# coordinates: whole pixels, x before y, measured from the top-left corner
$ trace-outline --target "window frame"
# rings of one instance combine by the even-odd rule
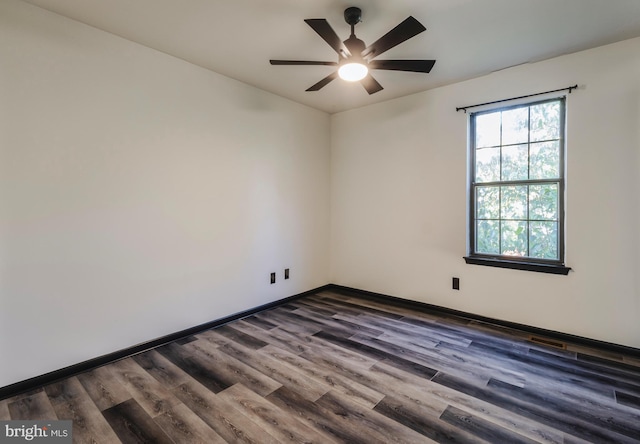
[[[467,180],[468,184],[469,201],[467,205],[468,227],[466,263],[470,264],[566,275],[571,269],[565,266],[565,234],[566,144],[566,95],[531,101],[525,101],[505,106],[488,108],[469,114],[468,147],[469,151]],[[518,108],[529,108],[533,106],[551,102],[560,102],[559,155],[559,177],[555,179],[502,180],[487,182],[476,182],[476,118],[481,115],[506,111]],[[521,185],[526,186],[547,183],[558,184],[558,260],[496,254],[480,253],[476,252],[477,206],[477,187],[482,186]],[[531,127],[529,123],[527,146],[528,152],[528,162],[530,162],[531,135]],[[502,165],[502,139],[500,143],[501,153],[500,165]],[[531,220],[527,211],[527,227]],[[499,216],[500,223],[502,223],[502,215]],[[529,248],[529,239],[527,239],[527,248]]]

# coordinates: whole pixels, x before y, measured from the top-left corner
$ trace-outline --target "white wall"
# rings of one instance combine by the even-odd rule
[[[0,11],[0,387],[326,284],[329,270],[330,122],[329,116],[141,46],[15,0],[1,0]],[[269,286],[269,272],[278,271],[278,283]],[[291,267],[291,280],[282,280],[283,268]]]
[[[415,300],[500,319],[640,348],[640,39],[635,39],[543,62],[517,67],[465,82],[332,116],[332,242],[331,279],[334,283]],[[455,112],[456,107],[560,88],[578,83],[581,88],[568,96],[567,157],[566,263],[574,269],[567,277],[465,264],[462,258],[466,253],[466,221],[467,115]],[[461,291],[451,290],[451,277],[461,277]],[[448,63],[443,56],[437,63]]]

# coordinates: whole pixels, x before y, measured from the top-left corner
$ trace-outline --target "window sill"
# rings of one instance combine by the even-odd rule
[[[546,264],[528,262],[516,261],[488,258],[472,257],[466,256],[464,258],[467,264],[481,265],[486,266],[521,270],[545,273],[564,275],[568,275],[571,268],[562,265]]]

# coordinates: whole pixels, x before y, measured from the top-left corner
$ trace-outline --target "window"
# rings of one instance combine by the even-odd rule
[[[554,99],[474,113],[470,117],[470,193],[469,216],[470,225],[469,254],[465,259],[469,263],[563,274],[567,274],[569,270],[564,264],[564,138],[565,98]]]

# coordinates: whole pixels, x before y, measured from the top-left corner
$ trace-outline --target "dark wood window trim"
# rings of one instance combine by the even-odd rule
[[[546,264],[538,262],[516,261],[511,261],[502,259],[465,256],[464,258],[467,264],[480,265],[502,268],[512,269],[545,273],[563,275],[568,275],[571,268],[563,265],[555,264]]]

